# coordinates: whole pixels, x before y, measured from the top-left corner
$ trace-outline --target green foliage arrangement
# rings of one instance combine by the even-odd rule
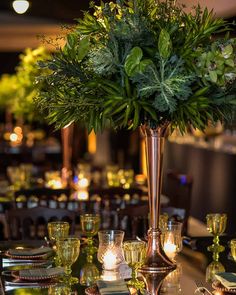
[[[82,122],[87,126],[88,130],[101,131],[108,125],[113,128],[127,128],[134,129],[143,124],[147,124],[152,128],[168,123],[172,129],[179,128],[183,133],[189,124],[196,128],[203,130],[210,120],[212,122],[230,120],[232,113],[232,107],[235,103],[236,79],[236,41],[228,36],[229,26],[224,20],[215,18],[213,12],[206,9],[202,11],[200,7],[195,7],[192,13],[187,13],[172,0],[116,0],[97,6],[92,2],[90,12],[85,12],[82,19],[78,19],[75,28],[68,34],[65,46],[55,53],[48,61],[40,63],[41,68],[52,72],[50,74],[39,78],[44,84],[36,101],[38,106],[47,117],[50,123],[55,123],[58,129],[72,122]],[[214,40],[213,34],[225,32],[223,39]]]
[[[36,97],[41,86],[41,83],[36,83],[35,81],[37,76],[50,73],[46,70],[42,71],[38,66],[38,62],[49,59],[49,55],[43,47],[41,47],[34,49],[26,49],[25,52],[20,55],[20,61],[16,69],[16,73],[12,75],[5,74],[1,77],[0,82],[0,108],[6,108],[17,118],[23,118],[30,121],[40,119],[40,115],[36,113],[38,113],[34,103],[34,98]]]

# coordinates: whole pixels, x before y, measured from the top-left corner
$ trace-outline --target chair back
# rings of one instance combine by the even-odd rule
[[[76,214],[75,212],[63,209],[55,209],[43,207],[36,207],[29,209],[12,209],[6,212],[6,216],[8,223],[8,229],[9,239],[41,239],[47,235],[47,223],[51,221],[68,221],[70,224],[70,231],[73,235],[75,228],[75,222]]]
[[[149,208],[148,204],[145,204],[141,205],[130,205],[123,209],[119,209],[118,211],[119,228],[125,230],[125,233],[126,237],[134,239],[138,236],[143,238],[146,235],[148,227],[148,220]]]
[[[110,187],[108,188],[93,188],[89,189],[89,195],[90,201],[96,197],[100,198],[101,202],[93,203],[100,207],[99,208],[101,214],[102,224],[102,229],[114,228],[118,228],[118,221],[117,210],[120,209],[125,208],[131,204],[139,204],[141,198],[143,194],[143,190],[138,188],[133,188],[125,189],[121,187]]]
[[[71,190],[66,188],[67,189],[62,189],[40,188],[33,188],[31,189],[22,189],[15,192],[15,207],[18,208],[31,208],[35,207],[42,206],[53,208],[58,208],[67,209],[68,207],[69,199],[71,194]]]

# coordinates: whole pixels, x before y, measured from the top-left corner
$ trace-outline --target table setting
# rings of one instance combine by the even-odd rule
[[[120,230],[100,230],[101,220],[100,215],[87,213],[80,217],[82,234],[80,238],[69,235],[70,225],[66,222],[56,221],[47,223],[48,237],[43,241],[28,241],[28,243],[9,241],[1,250],[2,288],[6,294],[17,294],[15,290],[26,290],[31,294],[37,294],[38,290],[43,294],[85,294],[89,295],[132,294],[150,294],[146,288],[145,282],[139,272],[145,260],[147,246],[147,242],[138,238],[131,240],[125,238],[125,232]],[[196,248],[190,251],[194,253],[201,250],[208,257],[210,262],[206,268],[205,281],[196,283],[193,291],[197,294],[236,294],[235,258],[236,246],[235,239],[227,236],[221,236],[225,230],[227,218],[223,215],[217,214],[212,214],[206,218],[206,227],[213,236],[213,245],[211,237],[197,238]],[[160,279],[159,294],[175,295],[180,294],[189,295],[183,292],[184,287],[181,282],[186,275],[182,261],[186,246],[182,246],[183,237],[181,231],[182,224],[168,219],[165,215],[161,217],[162,236],[161,240],[163,248],[170,259],[177,264],[177,269]],[[200,248],[203,244],[204,251]]]

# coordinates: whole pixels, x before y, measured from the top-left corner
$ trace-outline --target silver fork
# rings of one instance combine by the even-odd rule
[[[197,288],[194,293],[194,294],[198,294],[196,293],[199,292],[202,294],[214,295],[203,285],[205,284],[200,281],[195,281],[195,283],[197,287]]]

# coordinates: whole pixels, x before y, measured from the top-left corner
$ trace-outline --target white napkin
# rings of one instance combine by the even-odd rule
[[[124,280],[108,281],[99,280],[97,283],[98,288],[101,295],[130,295],[130,293]]]
[[[230,290],[231,289],[236,289],[236,273],[223,272],[215,274],[215,278],[226,288]]]

